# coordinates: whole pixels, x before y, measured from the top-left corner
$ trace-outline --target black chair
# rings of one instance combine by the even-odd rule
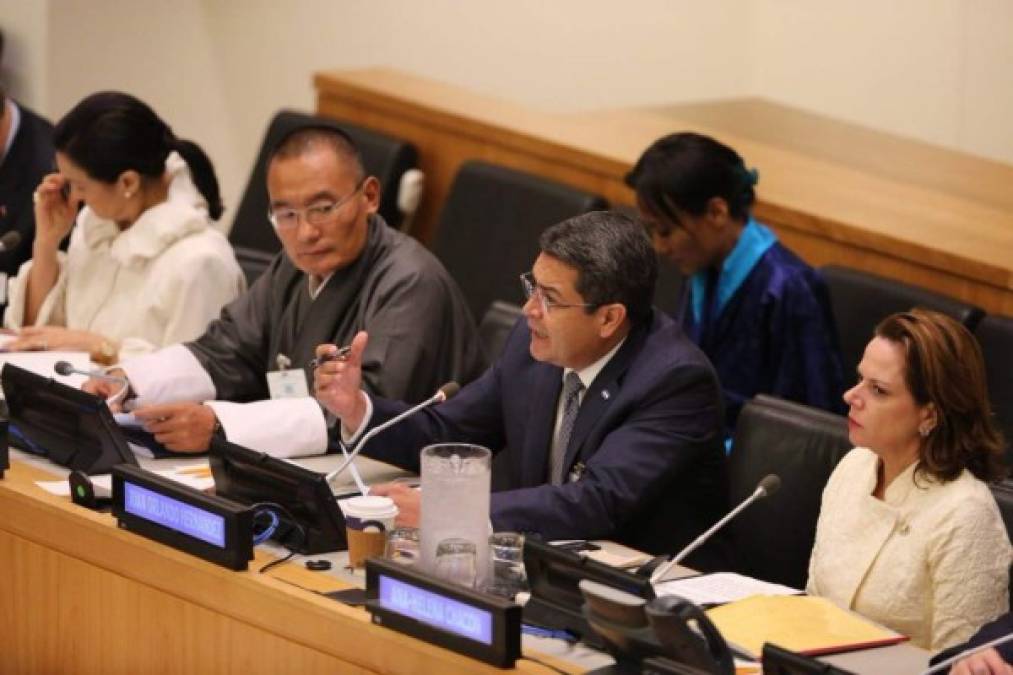
[[[1006,447],[1006,462],[1008,467],[1013,467],[1013,318],[989,315],[983,318],[975,329],[975,334],[980,343],[984,359],[990,399],[996,420],[1005,437]]]
[[[729,537],[735,553],[737,571],[753,577],[804,589],[824,486],[839,460],[851,449],[844,417],[796,403],[761,395],[746,403],[740,415],[729,460],[730,495],[732,504],[737,504],[751,495],[762,478],[772,473],[781,477],[781,488],[777,493],[753,504],[729,524]]]
[[[671,261],[659,256],[658,267],[658,278],[655,292],[654,303],[656,307],[669,316],[675,316],[683,299],[684,287],[687,279]]]
[[[972,331],[984,315],[983,310],[971,304],[918,287],[848,268],[836,266],[827,266],[820,269],[829,288],[831,303],[840,340],[845,378],[852,378],[878,322],[889,315],[919,307],[943,313],[964,324]]]
[[[530,269],[539,252],[538,239],[544,228],[587,211],[604,209],[607,205],[603,198],[539,177],[504,167],[470,160],[462,165],[455,178],[440,216],[433,243],[433,251],[460,286],[474,317],[482,317],[495,299],[522,305],[524,300],[518,275]]]
[[[994,497],[1007,530],[1008,536],[1013,541],[1013,481],[1007,479],[999,483],[989,485]],[[1009,588],[1010,603],[1009,607],[1013,608],[1013,585]]]
[[[510,332],[522,314],[522,307],[501,301],[494,301],[482,318],[478,327],[479,334],[488,362],[494,362],[502,351]]]
[[[325,126],[339,129],[348,134],[359,148],[366,171],[379,179],[382,188],[379,212],[391,227],[400,227],[403,215],[398,206],[398,192],[402,176],[417,165],[417,151],[412,144],[371,130],[331,119],[283,109],[274,116],[267,130],[229,234],[238,259],[250,283],[262,272],[270,258],[280,250],[281,246],[267,218],[269,203],[266,186],[267,161],[269,152],[280,139],[295,129],[308,126]]]
[[[658,277],[655,290],[654,305],[668,316],[675,316],[683,299],[683,294],[686,278],[672,261],[663,256],[658,257]],[[639,221],[640,217],[637,210],[627,205],[615,205],[611,209]]]

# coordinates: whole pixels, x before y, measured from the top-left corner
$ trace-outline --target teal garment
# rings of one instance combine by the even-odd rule
[[[781,244],[768,228],[750,218],[734,249],[718,269],[703,270],[691,278],[677,317],[688,334],[714,364],[724,394],[726,410],[726,435],[731,438],[741,407],[756,394],[764,393],[835,412],[843,412],[844,379],[841,356],[827,288],[820,275]]]
[[[778,242],[776,235],[769,228],[755,221],[751,215],[736,245],[722,264],[712,308],[705,308],[709,270],[699,271],[690,278],[691,296],[693,304],[694,322],[701,323],[705,309],[717,316],[753,270],[755,266],[771,246]]]

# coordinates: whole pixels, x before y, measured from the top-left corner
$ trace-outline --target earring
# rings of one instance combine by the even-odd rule
[[[924,438],[928,436],[932,431],[932,428],[925,426],[919,428],[919,434]]]

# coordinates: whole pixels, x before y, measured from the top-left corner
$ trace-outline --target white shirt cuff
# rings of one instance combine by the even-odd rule
[[[202,402],[216,397],[216,391],[212,379],[189,349],[180,344],[175,344],[153,353],[130,359],[119,365],[126,373],[136,397],[135,406],[182,401]]]
[[[351,434],[343,423],[341,425],[341,438],[345,446],[349,448],[356,443],[368,426],[373,412],[373,405],[369,396],[364,391],[360,391],[360,396],[365,400],[366,410],[362,421],[357,429]]]
[[[276,457],[291,457],[326,453],[328,439],[327,428],[322,409],[315,399],[310,397],[264,400],[247,403],[237,403],[222,401],[206,401],[205,404],[213,409],[228,441]]]

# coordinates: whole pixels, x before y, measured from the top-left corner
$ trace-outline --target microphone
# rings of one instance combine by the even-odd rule
[[[75,368],[71,363],[62,360],[54,363],[54,369],[57,374],[67,376],[74,374],[84,375],[88,377],[117,383],[123,385],[128,384],[128,380],[123,377],[109,375],[99,370],[80,370]]]
[[[19,245],[22,239],[22,235],[17,230],[10,230],[2,236],[0,236],[0,252],[11,251]]]
[[[454,381],[443,384],[433,396],[372,429],[365,434],[348,454],[344,462],[336,469],[326,475],[326,482],[329,483],[346,469],[353,461],[368,441],[383,431],[426,407],[444,402],[456,394],[460,389],[460,385]]]
[[[769,474],[760,481],[755,490],[751,495],[720,520],[672,558],[669,562],[659,567],[650,577],[651,583],[656,583],[673,567],[704,543],[715,533],[747,507],[755,501],[773,494],[777,492],[781,484],[780,478],[775,474]]]

